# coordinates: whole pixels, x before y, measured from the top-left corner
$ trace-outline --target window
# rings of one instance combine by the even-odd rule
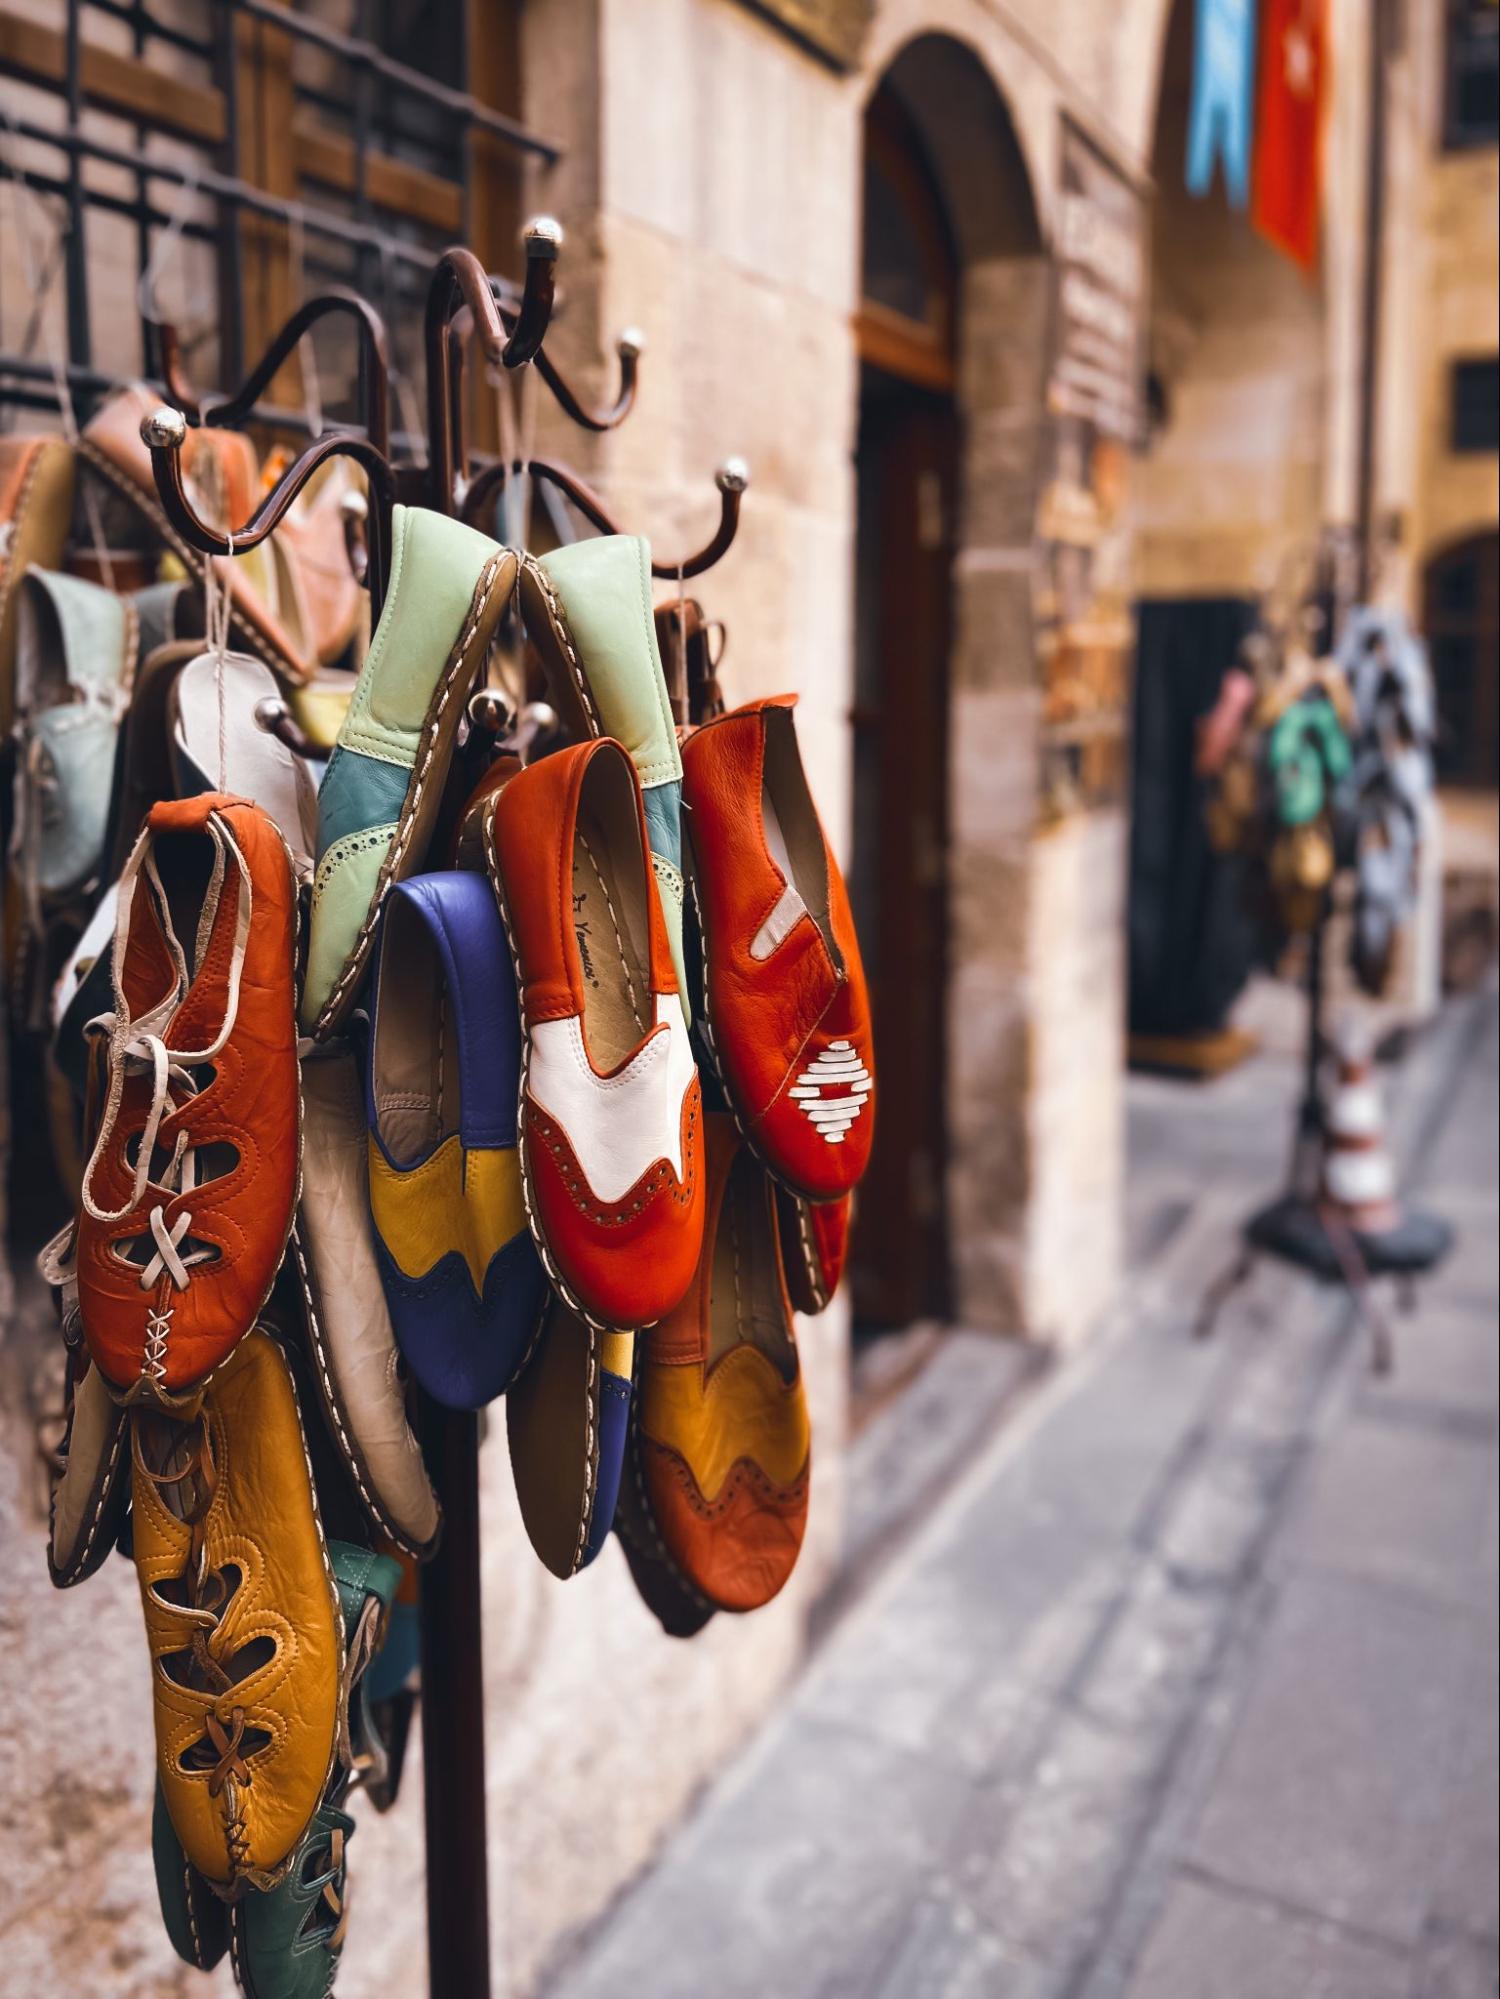
[[[1448,0],[1444,78],[1443,143],[1447,150],[1461,150],[1500,142],[1500,9],[1495,0]]]
[[[1453,363],[1450,378],[1450,449],[1457,454],[1484,454],[1500,451],[1500,356],[1492,355],[1481,358],[1460,360]]]
[[[957,259],[936,183],[909,115],[890,89],[879,90],[866,111],[862,291],[857,327],[862,358],[891,373],[941,391],[952,388]]]

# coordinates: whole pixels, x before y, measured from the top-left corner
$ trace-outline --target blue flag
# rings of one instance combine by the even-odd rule
[[[1185,173],[1187,191],[1198,197],[1209,193],[1216,161],[1222,160],[1227,194],[1232,206],[1246,208],[1249,198],[1256,17],[1255,0],[1197,0],[1192,92]]]

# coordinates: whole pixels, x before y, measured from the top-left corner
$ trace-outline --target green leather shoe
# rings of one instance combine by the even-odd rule
[[[159,1791],[153,1823],[153,1858],[164,1925],[179,1958],[207,1971],[232,1947],[235,1974],[248,1999],[324,1999],[331,1992],[346,1928],[346,1850],[355,1822],[343,1805],[353,1773],[379,1754],[369,1737],[369,1708],[364,1696],[364,1670],[377,1650],[402,1572],[397,1561],[349,1543],[330,1540],[328,1550],[345,1623],[347,1661],[340,1705],[341,1749],[334,1776],[278,1887],[266,1893],[251,1891],[231,1906],[216,1897],[185,1859]]]
[[[398,507],[393,510],[392,557],[387,599],[319,791],[317,851],[302,1019],[305,1029],[322,1039],[339,1026],[353,1006],[368,960],[380,906],[388,886],[422,869],[439,810],[446,771],[469,687],[479,672],[514,585],[517,557],[474,530],[428,510]]]
[[[519,592],[528,631],[544,661],[555,706],[574,740],[601,735],[616,737],[630,752],[642,785],[649,841],[685,1016],[689,1010],[689,984],[683,959],[682,764],[655,631],[649,545],[640,537],[610,536],[582,540],[537,559],[522,557]]]

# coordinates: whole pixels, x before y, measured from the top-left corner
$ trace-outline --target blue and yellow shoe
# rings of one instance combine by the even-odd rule
[[[478,1408],[502,1392],[522,1365],[548,1288],[527,1227],[517,1145],[516,1118],[521,1042],[513,969],[493,891],[483,875],[454,872],[416,877],[391,889],[376,951],[367,1082],[371,1208],[386,1298],[398,1342],[414,1377],[436,1400],[452,1408]]]

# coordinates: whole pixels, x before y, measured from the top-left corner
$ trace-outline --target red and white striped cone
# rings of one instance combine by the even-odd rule
[[[1319,1205],[1324,1214],[1361,1235],[1381,1235],[1401,1221],[1394,1166],[1386,1143],[1384,1109],[1370,1051],[1347,1042],[1335,1053],[1335,1073],[1325,1112],[1325,1142],[1320,1171]]]

